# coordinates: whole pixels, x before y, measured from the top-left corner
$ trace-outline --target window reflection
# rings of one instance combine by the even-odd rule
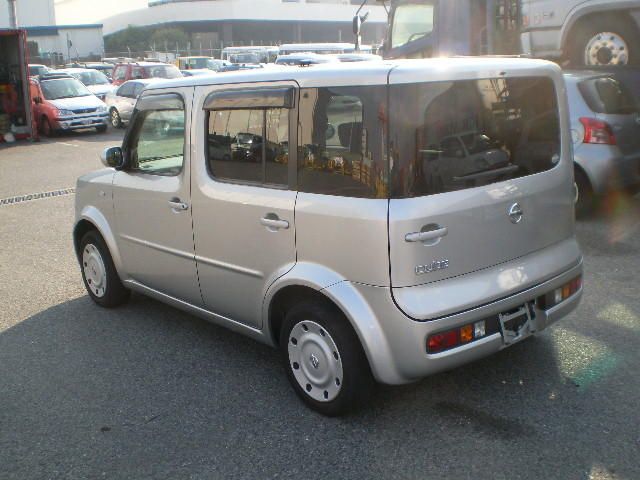
[[[555,91],[551,80],[536,78],[494,79],[391,86],[391,151],[393,196],[401,197],[434,194],[492,184],[500,181],[548,170],[558,162],[560,151],[560,132]]]
[[[385,125],[384,118],[379,118],[379,113],[384,111],[385,97],[383,87],[336,88],[306,89],[301,91],[300,109],[298,171],[299,189],[307,192],[346,196],[382,198],[386,195],[386,170],[384,166],[385,139],[384,131]]]
[[[289,109],[252,109],[250,110],[232,110],[212,111],[209,116],[208,137],[208,163],[211,174],[216,178],[255,183],[286,184],[288,179],[287,171],[288,159],[288,127]]]

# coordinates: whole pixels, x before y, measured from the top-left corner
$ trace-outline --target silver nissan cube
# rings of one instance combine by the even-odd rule
[[[78,179],[74,244],[88,295],[101,307],[117,307],[137,291],[278,348],[293,389],[308,406],[325,415],[340,415],[367,401],[374,383],[402,384],[488,356],[534,335],[577,308],[582,292],[582,256],[574,234],[573,166],[566,92],[559,67],[545,61],[497,58],[460,58],[369,62],[233,72],[218,76],[184,78],[150,85],[139,98],[122,146],[106,149],[101,158],[106,168]]]

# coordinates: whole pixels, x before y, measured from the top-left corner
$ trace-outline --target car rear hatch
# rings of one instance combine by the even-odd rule
[[[558,71],[552,66],[532,68],[529,62],[523,67],[496,74],[496,70],[467,72],[467,80],[424,83],[418,79],[431,77],[401,66],[390,73],[389,116],[390,120],[391,194],[389,209],[389,238],[392,291],[450,279],[491,267],[548,247],[574,235],[573,183],[564,88]],[[403,311],[417,312],[415,306],[403,305],[396,300]],[[506,279],[501,286],[507,295],[510,285],[517,283]],[[459,148],[451,148],[451,138],[460,138]],[[522,269],[509,274],[525,276],[529,273]],[[496,292],[486,291],[486,297],[496,297]],[[530,283],[537,283],[544,278],[530,278]]]

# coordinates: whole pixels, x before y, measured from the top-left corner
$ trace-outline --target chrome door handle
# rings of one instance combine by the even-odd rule
[[[405,241],[412,243],[423,242],[437,239],[446,236],[448,233],[448,227],[443,227],[435,230],[417,232],[411,233],[405,235]]]
[[[289,222],[285,220],[282,220],[275,218],[262,217],[260,220],[261,225],[273,230],[285,229],[289,229]]]
[[[171,209],[178,211],[185,211],[189,208],[188,204],[181,201],[177,198],[172,198],[172,199],[168,201],[168,203]]]

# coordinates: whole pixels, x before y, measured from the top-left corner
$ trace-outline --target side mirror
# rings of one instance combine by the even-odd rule
[[[124,166],[124,156],[121,147],[106,147],[100,157],[103,164],[107,167],[118,169],[122,169]]]
[[[37,104],[42,104],[42,98],[38,96],[37,96],[33,98],[34,103]]]

